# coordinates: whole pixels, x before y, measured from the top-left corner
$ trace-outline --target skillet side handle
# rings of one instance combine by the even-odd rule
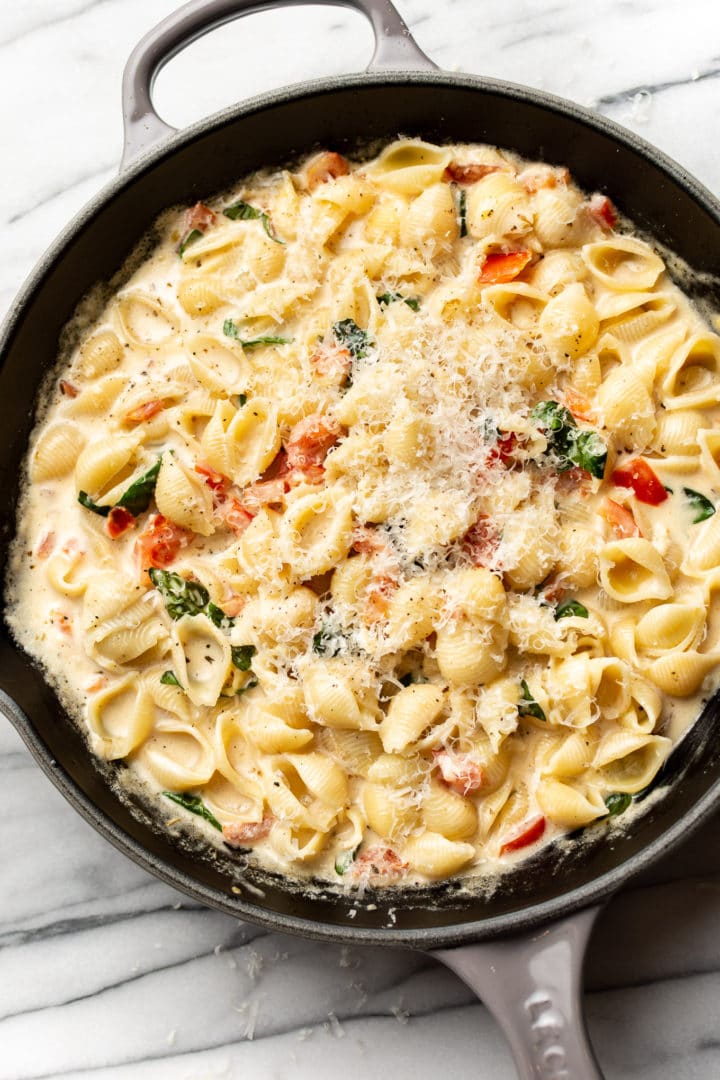
[[[582,1007],[582,970],[587,943],[600,908],[596,907],[581,912],[529,934],[509,939],[449,949],[432,950],[430,954],[454,971],[479,996],[498,1022],[509,1042],[520,1080],[603,1080],[587,1036]]]
[[[282,6],[296,6],[310,3],[353,8],[363,14],[371,23],[375,39],[375,49],[367,71],[437,69],[435,65],[416,44],[402,18],[389,0],[190,0],[147,33],[131,53],[123,73],[122,96],[124,135],[124,147],[120,168],[122,172],[138,154],[175,133],[176,129],[164,122],[157,113],[152,102],[152,88],[157,75],[164,65],[182,50],[204,34],[239,17]]]

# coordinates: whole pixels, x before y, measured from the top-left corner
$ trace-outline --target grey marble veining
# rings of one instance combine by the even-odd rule
[[[0,1080],[146,1080],[202,1080],[216,1078],[319,1080],[391,1075],[399,1080],[437,1080],[437,1076],[511,1080],[515,1073],[501,1035],[485,1010],[455,977],[424,956],[388,950],[345,948],[274,935],[199,906],[152,878],[107,845],[75,814],[37,769],[10,726],[0,723]],[[423,48],[442,65],[535,86],[590,106],[630,127],[677,159],[711,189],[720,192],[720,148],[716,136],[720,80],[720,9],[715,0],[598,0],[593,4],[528,0],[399,0],[398,6]],[[177,5],[165,0],[29,0],[0,7],[1,193],[0,313],[5,311],[26,273],[66,221],[115,172],[120,153],[119,86],[123,62],[140,35]],[[592,1037],[609,1080],[710,1080],[720,1076],[720,822],[716,821],[608,906],[593,937],[587,967],[587,1008]],[[155,99],[168,120],[181,125],[250,94],[304,78],[363,68],[371,52],[371,34],[360,17],[343,9],[301,9],[263,14],[214,34],[174,61],[159,79]]]

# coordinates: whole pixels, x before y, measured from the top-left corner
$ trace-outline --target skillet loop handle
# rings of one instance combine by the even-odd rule
[[[509,1042],[521,1080],[603,1080],[587,1036],[582,1008],[582,971],[585,951],[599,908],[592,908],[521,937],[450,949],[433,950],[431,954],[455,972],[479,996],[498,1022]]]
[[[375,50],[367,71],[436,69],[436,65],[418,47],[404,22],[390,0],[191,0],[161,22],[144,36],[130,55],[123,74],[122,96],[124,133],[124,148],[120,167],[122,171],[139,154],[159,141],[176,133],[176,129],[164,122],[157,113],[152,102],[152,91],[155,78],[164,65],[182,50],[204,34],[239,17],[282,6],[296,6],[309,3],[350,7],[362,13],[371,23],[375,39]]]

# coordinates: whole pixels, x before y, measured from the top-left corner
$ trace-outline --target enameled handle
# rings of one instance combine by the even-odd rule
[[[591,908],[524,936],[449,949],[435,950],[431,954],[455,972],[475,991],[495,1017],[509,1040],[520,1080],[603,1080],[587,1035],[582,1007],[582,973],[585,951],[599,908]]]
[[[122,96],[123,101],[124,147],[120,169],[125,168],[137,155],[162,139],[175,133],[176,129],[165,123],[156,112],[152,100],[153,83],[160,69],[179,52],[204,34],[236,18],[281,6],[295,6],[309,3],[350,7],[362,13],[371,23],[375,39],[375,49],[367,71],[436,69],[435,65],[416,44],[402,18],[389,0],[191,0],[161,22],[143,37],[130,56],[124,70]]]

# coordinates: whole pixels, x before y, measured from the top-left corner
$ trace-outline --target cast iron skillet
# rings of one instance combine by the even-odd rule
[[[607,189],[622,211],[702,273],[720,276],[720,203],[670,159],[611,122],[546,94],[491,80],[439,72],[415,44],[389,0],[334,0],[360,10],[372,23],[377,46],[367,73],[311,82],[258,97],[177,134],[157,117],[150,96],[153,79],[160,66],[199,35],[241,14],[274,7],[276,0],[193,0],[145,36],[129,60],[124,79],[125,149],[121,173],[72,223],[43,258],[13,306],[0,337],[0,393],[5,421],[0,447],[0,563],[5,564],[14,528],[21,463],[32,426],[38,385],[55,360],[60,333],[80,298],[98,281],[108,281],[161,210],[173,204],[189,204],[226,187],[260,166],[280,165],[319,146],[350,153],[373,141],[405,134],[437,141],[484,141],[514,149],[526,157],[568,165],[579,184],[588,190]],[[215,856],[175,843],[138,801],[118,799],[112,787],[118,769],[95,760],[40,671],[12,641],[4,624],[0,631],[0,706],[58,789],[101,834],[146,869],[201,902],[272,929],[335,942],[405,946],[430,951],[478,991],[507,1032],[522,1077],[600,1077],[585,1035],[580,1003],[582,958],[598,904],[698,827],[720,803],[720,739],[712,738],[718,711],[717,696],[670,759],[644,814],[631,821],[622,836],[591,829],[578,841],[551,846],[507,876],[488,896],[466,895],[453,883],[402,895],[378,894],[359,902],[326,886],[310,897],[282,878],[247,869],[230,853]],[[720,296],[698,280],[694,292],[718,306]]]

